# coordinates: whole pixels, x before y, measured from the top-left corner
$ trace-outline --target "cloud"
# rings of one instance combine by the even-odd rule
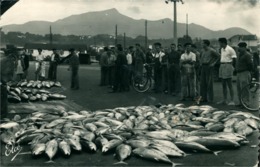
[[[141,12],[140,8],[136,6],[131,6],[133,7],[129,7],[126,9],[135,14],[140,14]]]
[[[256,7],[260,2],[259,0],[232,0],[228,1],[228,2],[232,2],[234,4],[245,5],[249,7]],[[210,0],[208,1],[219,3],[217,4],[227,3],[227,1],[228,0]]]

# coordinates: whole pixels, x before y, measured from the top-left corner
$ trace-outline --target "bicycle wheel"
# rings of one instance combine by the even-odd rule
[[[132,85],[135,91],[142,93],[145,92],[150,89],[151,85],[151,79],[147,77],[146,72],[142,77],[134,76],[132,78]]]
[[[254,82],[247,85],[242,89],[240,99],[241,104],[247,109],[252,111],[256,111],[259,110],[260,104],[260,83]]]

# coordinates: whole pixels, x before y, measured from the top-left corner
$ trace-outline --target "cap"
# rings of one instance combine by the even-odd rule
[[[241,42],[237,45],[240,47],[247,47],[247,43],[245,42]]]
[[[76,50],[74,48],[70,48],[69,51],[72,52]]]

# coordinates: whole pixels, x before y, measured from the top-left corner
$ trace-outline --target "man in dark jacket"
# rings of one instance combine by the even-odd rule
[[[27,49],[24,49],[22,55],[23,65],[24,63],[23,70],[23,77],[22,77],[25,81],[26,79],[28,74],[29,62],[30,56],[29,58],[30,54],[25,50]]]
[[[180,68],[179,63],[180,65],[180,58],[181,54],[177,51],[176,50],[176,44],[171,44],[171,49],[169,53],[168,54],[169,72],[169,93],[173,95],[174,96],[180,93],[181,85],[181,81]]]
[[[125,53],[123,52],[123,48],[121,44],[118,44],[117,47],[117,57],[115,63],[115,80],[112,93],[119,91],[120,92],[125,90],[127,85],[126,86],[127,81],[124,79],[124,75],[127,68],[127,61]]]
[[[60,56],[57,51],[58,50],[54,48],[53,51],[53,53],[50,58],[50,62],[48,76],[49,80],[56,81],[57,73],[57,68],[58,64],[60,61]]]
[[[247,51],[247,44],[244,42],[240,42],[238,45],[239,48],[238,49],[239,54],[238,55],[236,66],[237,80],[236,79],[237,85],[238,98],[240,98],[241,94],[240,94],[243,87],[250,83],[251,79],[251,73],[253,69],[252,55],[248,52]],[[249,97],[249,92],[248,95]]]
[[[74,90],[78,90],[79,88],[79,79],[78,75],[79,65],[79,59],[77,54],[76,53],[74,48],[70,48],[72,49],[69,49],[70,54],[66,57],[61,60],[61,62],[66,61],[64,62],[68,62],[70,66],[68,70],[71,71],[71,89]]]
[[[108,47],[104,47],[104,51],[101,55],[99,63],[100,63],[101,74],[100,85],[101,86],[106,86],[108,83],[108,49],[109,51]]]

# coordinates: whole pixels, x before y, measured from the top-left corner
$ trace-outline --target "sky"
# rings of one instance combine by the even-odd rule
[[[137,19],[157,20],[167,18],[173,19],[173,3],[169,2],[167,5],[164,0],[20,0],[0,18],[0,26],[11,24],[22,24],[29,21],[41,20],[42,21],[55,21],[73,15],[94,11],[98,11],[116,8],[120,13],[132,18]],[[183,0],[184,4],[180,2],[177,3],[177,22],[186,23],[186,16],[188,13],[188,22],[198,24],[213,30],[223,30],[232,27],[241,27],[260,37],[260,19],[259,15],[260,11],[260,0]]]

